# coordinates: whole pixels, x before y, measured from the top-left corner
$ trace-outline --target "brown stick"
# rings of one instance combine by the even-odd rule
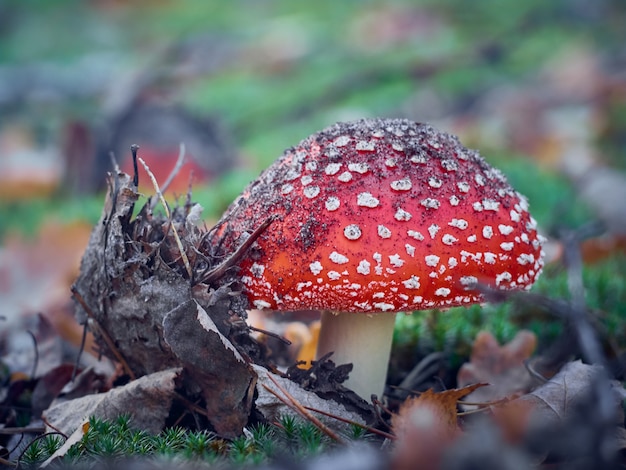
[[[304,408],[306,409],[323,415],[345,423],[353,425],[372,433],[391,440],[395,440],[396,436],[392,434],[364,425],[355,421],[351,420],[338,416],[326,412],[315,408],[305,406]]]

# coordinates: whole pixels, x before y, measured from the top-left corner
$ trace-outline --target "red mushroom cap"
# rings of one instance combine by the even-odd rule
[[[457,138],[426,125],[398,119],[368,119],[347,123],[339,123],[309,137],[293,148],[289,149],[255,181],[249,185],[223,216],[218,234],[225,247],[234,247],[271,215],[279,216],[259,238],[240,265],[242,282],[254,307],[281,310],[323,309],[354,312],[408,311],[428,308],[469,304],[482,301],[481,293],[474,287],[479,283],[501,289],[529,289],[542,269],[541,239],[524,197],[511,188],[502,174],[487,164],[477,153],[462,146]]]

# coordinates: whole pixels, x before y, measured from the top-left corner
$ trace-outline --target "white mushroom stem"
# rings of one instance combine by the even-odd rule
[[[316,357],[319,358],[332,351],[331,359],[337,364],[353,363],[353,369],[345,385],[354,391],[365,400],[369,401],[373,393],[382,398],[386,381],[388,363],[390,355],[395,321],[395,313],[381,313],[373,314],[322,312],[321,327]]]

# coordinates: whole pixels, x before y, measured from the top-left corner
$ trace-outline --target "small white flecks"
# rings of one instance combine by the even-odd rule
[[[510,213],[510,217],[513,222],[519,222],[520,220],[520,215],[517,211],[513,210],[511,210]]]
[[[486,185],[485,184],[485,180],[484,176],[478,173],[476,173],[474,178],[477,185],[482,186]]]
[[[405,178],[401,180],[396,180],[391,182],[390,185],[393,190],[400,191],[408,191],[412,188],[412,184],[410,180],[407,178]]]
[[[450,257],[448,261],[448,266],[451,268],[456,267],[458,264],[458,262],[456,258],[454,257]]]
[[[249,276],[241,276],[241,281],[246,285],[250,285],[254,282],[252,278]]]
[[[306,175],[301,178],[301,182],[302,186],[306,186],[312,182],[313,180],[312,176],[308,175]]]
[[[484,211],[483,210],[483,206],[481,202],[474,202],[472,205],[473,209],[478,212]]]
[[[378,235],[382,238],[386,239],[391,237],[391,231],[386,227],[382,225],[378,225]]]
[[[330,176],[332,176],[338,173],[341,167],[341,163],[329,163],[325,168],[325,173]]]
[[[398,294],[398,297],[406,302],[400,307],[405,307],[407,306],[406,301],[410,300],[409,299],[409,296],[405,294]]]
[[[348,136],[344,135],[337,137],[334,142],[335,146],[340,147],[346,146],[350,141],[350,139]]]
[[[517,259],[517,260],[520,265],[524,265],[534,263],[535,259],[534,260],[534,255],[530,254],[525,254],[525,253],[520,255]]]
[[[359,206],[373,208],[377,207],[379,204],[379,200],[372,195],[372,194],[368,192],[364,192],[357,195],[357,205]]]
[[[437,150],[441,148],[441,144],[437,139],[436,141],[434,136],[431,137],[427,139],[427,144],[431,147]]]
[[[519,198],[520,199],[519,204],[522,210],[522,211],[527,212],[529,208],[527,200],[524,196],[518,193],[517,194]]]
[[[514,244],[514,242],[504,242],[500,244],[500,247],[505,251],[509,251],[513,250]]]
[[[439,274],[443,274],[446,270],[445,264],[444,266],[443,264],[441,265],[440,266],[438,270]]]
[[[334,251],[329,255],[329,259],[333,262],[337,264],[345,264],[349,262],[349,260],[346,256],[339,253],[335,251]]]
[[[425,198],[420,202],[421,204],[422,205],[428,209],[438,209],[440,205],[440,201],[436,199],[432,198]]]
[[[358,142],[357,142],[355,147],[357,151],[366,151],[371,152],[375,151],[375,142],[371,141],[360,141]]]
[[[416,248],[413,246],[407,243],[405,246],[406,251],[409,256],[414,257]]]
[[[312,281],[307,281],[309,282],[301,282],[297,284],[296,288],[298,292],[305,288],[313,286],[312,285]]]
[[[310,269],[313,275],[317,275],[323,270],[323,266],[322,265],[319,261],[316,261],[310,264]]]
[[[355,224],[347,225],[344,229],[344,235],[347,239],[352,240],[356,240],[360,238],[362,234],[362,232],[359,226]]]
[[[391,265],[397,268],[401,267],[405,262],[397,253],[389,256],[389,260]]]
[[[329,271],[327,275],[330,280],[337,280],[341,278],[341,274],[339,272],[332,270],[330,271]]]
[[[256,277],[259,278],[263,276],[265,270],[265,266],[261,264],[255,263],[254,262],[250,268],[250,272]]]
[[[477,237],[476,234],[474,234],[472,235],[467,237],[467,241],[471,243],[473,243],[477,241]]]
[[[432,224],[432,225],[428,227],[428,231],[431,237],[432,238],[434,239],[437,233],[440,229],[440,227],[436,224]]]
[[[371,133],[372,136],[376,138],[383,138],[385,135],[385,133],[383,129],[377,129]]]
[[[457,238],[450,234],[444,234],[442,237],[442,242],[447,245],[450,246],[451,246],[458,241],[458,238]]]
[[[253,303],[256,309],[261,310],[271,307],[271,304],[263,300],[254,300]]]
[[[340,201],[337,197],[333,196],[329,196],[325,202],[325,206],[328,211],[334,211],[338,209],[340,205]]]
[[[404,210],[400,208],[399,208],[394,216],[396,220],[401,221],[407,221],[411,219],[411,214]]]
[[[395,308],[394,304],[388,303],[384,303],[380,302],[382,303],[373,303],[373,307],[376,309],[383,311],[393,311]]]
[[[395,274],[396,272],[396,271],[390,268],[386,268],[385,271],[390,274]]]
[[[442,160],[441,161],[441,166],[447,171],[456,171],[458,168],[458,164],[453,160],[448,159],[444,159]]]
[[[493,253],[489,252],[485,252],[484,255],[484,259],[485,263],[490,264],[495,264],[496,260],[496,255]]]
[[[348,170],[356,172],[360,174],[365,174],[369,169],[369,167],[367,163],[363,162],[359,163],[349,163],[348,166]]]
[[[470,189],[470,187],[469,183],[465,182],[458,182],[457,185],[458,189],[462,192],[464,193],[468,193]]]
[[[396,167],[397,163],[397,160],[394,158],[387,158],[385,161],[385,165],[390,168]]]
[[[352,180],[352,173],[348,172],[350,171],[345,171],[338,176],[338,180],[342,182],[346,183]]]
[[[491,239],[493,235],[493,229],[492,227],[487,225],[488,226],[484,226],[482,232],[483,237],[487,239]]]
[[[508,271],[507,273],[506,271],[496,275],[496,286],[501,286],[499,285],[503,282],[510,282],[512,278],[512,276]]]
[[[505,236],[510,234],[514,231],[514,227],[513,227],[509,225],[499,224],[498,227],[499,232],[503,235],[505,235]]]
[[[487,210],[498,211],[500,203],[496,201],[487,199],[484,199],[482,205],[483,203],[484,210]]]
[[[408,289],[419,289],[420,287],[419,277],[412,275],[409,279],[402,281],[402,284]]]
[[[382,261],[382,254],[375,252],[372,257],[379,265]]]
[[[354,305],[358,308],[364,310],[371,310],[371,306],[370,306],[369,302],[365,301],[363,302],[354,302]]]
[[[438,276],[439,276],[437,272],[433,271],[429,273],[429,277],[435,279],[433,278],[438,278]]]
[[[451,291],[449,288],[442,288],[444,287],[440,288],[435,291],[435,295],[442,297],[446,297],[450,295]]]
[[[364,275],[368,275],[370,273],[370,269],[371,265],[367,260],[361,260],[358,265],[357,268],[357,272]]]
[[[450,204],[453,206],[458,206],[459,202],[460,202],[459,198],[455,195],[451,195],[449,199]]]
[[[291,167],[285,176],[285,180],[288,181],[292,181],[300,177],[301,173],[299,170],[300,169],[292,168]]]
[[[383,292],[375,292],[377,293],[373,293],[372,296],[373,299],[383,299],[385,297],[385,293]]]
[[[402,144],[395,142],[393,143],[392,144],[392,148],[395,150],[399,152],[404,152],[404,147]]]
[[[424,236],[418,231],[412,230],[407,230],[407,235],[410,237],[416,239],[414,240],[422,241],[424,240]]]
[[[478,279],[474,276],[462,276],[460,279],[460,283],[465,286],[477,285]]]
[[[465,230],[468,226],[469,225],[467,221],[463,219],[453,219],[447,224],[450,226],[458,228],[462,230]]]
[[[318,186],[308,186],[303,189],[303,193],[307,198],[312,199],[316,197],[320,192],[320,187]]]
[[[311,171],[316,171],[317,169],[317,162],[313,160],[312,161],[308,161],[305,165],[306,170]]]
[[[435,255],[428,255],[424,257],[426,264],[426,265],[431,267],[435,267],[438,265],[440,258],[439,256]]]
[[[411,157],[410,160],[413,163],[419,164],[423,164],[427,163],[427,159],[425,155],[422,153],[418,154],[416,154]]]
[[[441,187],[443,183],[441,179],[433,177],[430,177],[428,181],[429,186],[436,189]]]
[[[288,194],[293,191],[294,187],[292,184],[288,183],[286,184],[284,184],[281,188],[281,194],[285,195]]]

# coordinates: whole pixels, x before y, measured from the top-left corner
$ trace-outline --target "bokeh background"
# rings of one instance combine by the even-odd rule
[[[620,316],[626,305],[624,249],[626,234],[626,5],[622,0],[473,0],[368,1],[210,0],[4,0],[0,2],[0,317],[0,330],[27,325],[41,313],[64,338],[76,343],[81,334],[72,322],[69,290],[91,227],[101,213],[106,173],[112,166],[112,155],[122,168],[129,169],[129,145],[134,142],[161,182],[175,164],[181,142],[185,144],[188,163],[170,189],[170,199],[186,195],[192,175],[194,198],[204,206],[208,225],[217,218],[243,187],[287,148],[313,132],[338,121],[370,116],[393,116],[425,121],[456,135],[505,172],[515,187],[527,195],[544,234],[550,238],[548,267],[539,291],[567,296],[566,280],[562,275],[560,232],[591,227],[583,248],[588,301],[598,310],[617,339],[626,337]],[[494,313],[405,317],[410,326],[399,331],[400,340],[415,341],[417,334],[424,347],[444,347],[459,336],[470,338],[488,322],[498,338],[509,339],[515,332],[506,309],[499,316]]]

